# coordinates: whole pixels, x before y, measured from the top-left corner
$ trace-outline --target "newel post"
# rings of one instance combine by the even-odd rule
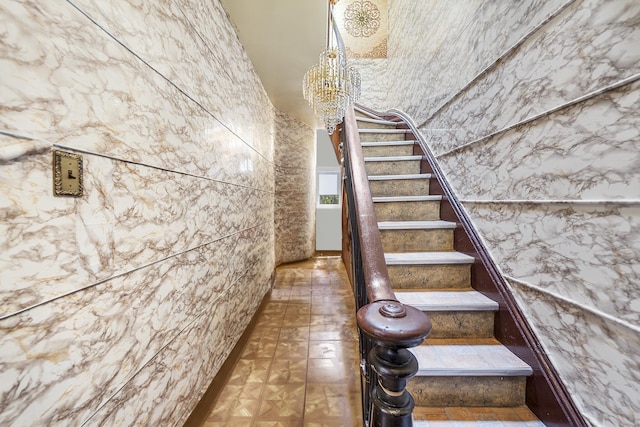
[[[370,382],[372,386],[370,392],[371,406],[369,427],[408,427],[412,425],[413,399],[406,389],[407,382],[418,371],[418,364],[414,355],[406,349],[421,344],[431,330],[431,321],[423,312],[413,307],[404,305],[396,301],[377,301],[362,307],[357,314],[357,322],[359,327],[375,344],[368,356],[371,375]]]

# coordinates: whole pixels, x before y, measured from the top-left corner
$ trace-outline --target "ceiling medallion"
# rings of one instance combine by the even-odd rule
[[[364,0],[356,0],[346,8],[344,16],[345,19],[344,24],[345,29],[352,37],[369,37],[376,33],[380,26],[380,12],[376,5],[370,1]]]

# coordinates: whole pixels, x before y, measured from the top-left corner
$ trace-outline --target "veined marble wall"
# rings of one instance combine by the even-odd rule
[[[640,2],[632,0],[476,1],[468,2],[391,0],[389,15],[389,51],[387,63],[368,69],[373,75],[383,72],[380,89],[368,96],[375,108],[397,107],[412,114],[505,276],[583,414],[592,425],[633,426],[640,424],[640,395],[636,391],[640,380],[640,360],[635,349],[640,343]]]
[[[315,248],[316,141],[315,130],[303,123],[282,112],[276,111],[275,182],[275,253],[276,265],[310,258],[314,254]]]
[[[0,243],[0,425],[182,425],[245,328],[270,285],[274,266],[274,112],[271,104],[219,2],[179,0],[146,2],[74,0],[4,0],[0,5]],[[85,192],[82,198],[53,198],[51,149],[54,145],[83,155]],[[18,158],[8,153],[37,148]]]

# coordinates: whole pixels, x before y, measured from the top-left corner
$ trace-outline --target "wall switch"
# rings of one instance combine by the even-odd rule
[[[81,197],[83,194],[83,164],[82,155],[55,150],[53,151],[54,181],[54,196],[61,196]]]

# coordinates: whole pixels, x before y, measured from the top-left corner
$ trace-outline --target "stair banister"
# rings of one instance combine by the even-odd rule
[[[342,132],[343,138],[344,161],[349,223],[352,239],[351,265],[356,297],[357,323],[359,328],[363,394],[363,418],[367,426],[411,426],[414,403],[406,388],[407,380],[416,374],[418,368],[415,356],[406,349],[419,345],[431,331],[431,322],[423,312],[410,306],[406,306],[397,301],[390,282],[371,194],[353,106],[349,106],[346,113]]]

